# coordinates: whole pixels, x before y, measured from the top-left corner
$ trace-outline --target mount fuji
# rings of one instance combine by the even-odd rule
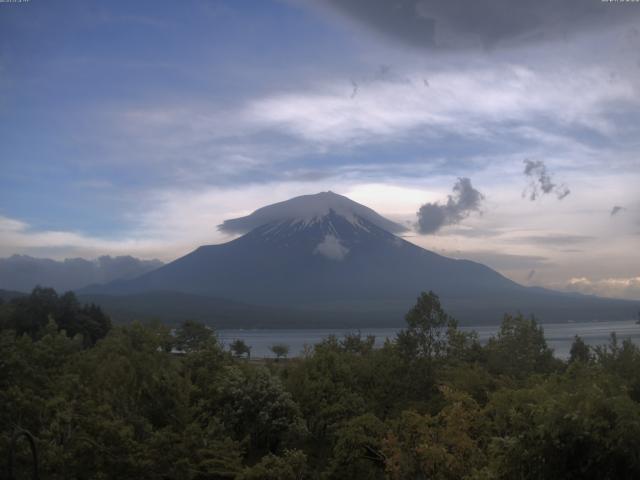
[[[398,325],[420,292],[431,290],[439,295],[445,308],[465,324],[498,323],[505,312],[533,313],[542,321],[616,320],[633,318],[638,307],[634,302],[601,298],[521,286],[488,267],[472,261],[448,258],[416,246],[397,235],[406,228],[343,196],[330,192],[298,197],[261,208],[245,217],[225,221],[218,228],[224,232],[242,235],[228,243],[202,246],[181,258],[134,279],[85,288],[78,293],[107,307],[116,303],[120,310],[147,302],[158,305],[158,310],[151,312],[148,304],[144,312],[162,317],[164,313],[177,310],[177,314],[207,320],[217,326],[264,327],[284,324],[294,326],[363,326]]]

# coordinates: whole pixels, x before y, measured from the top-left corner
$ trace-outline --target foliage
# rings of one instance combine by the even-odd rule
[[[289,346],[285,344],[279,343],[280,344],[275,344],[270,347],[270,350],[276,355],[276,359],[279,360],[280,358],[285,357],[286,358],[289,353],[290,348],[289,347]]]
[[[63,330],[71,337],[78,335],[82,338],[85,347],[91,346],[106,335],[111,327],[111,322],[108,316],[96,305],[81,305],[73,292],[68,292],[60,296],[52,289],[48,288],[36,287],[29,296],[14,298],[8,304],[4,304],[0,310],[0,328],[14,330],[17,335],[27,334],[33,339],[37,339],[44,335],[46,326],[52,318],[59,330]]]
[[[582,362],[587,363],[592,360],[592,354],[591,349],[584,341],[580,336],[576,335],[570,349],[570,356],[569,363],[577,362]]]
[[[486,347],[488,367],[493,373],[502,374],[521,379],[537,373],[549,373],[560,366],[553,356],[553,352],[547,345],[542,327],[538,325],[534,318],[527,319],[520,315],[515,316],[505,315],[500,328],[496,337],[490,339]]]
[[[231,352],[238,358],[242,357],[246,355],[250,359],[251,349],[244,341],[240,339],[236,339],[231,343],[229,347]]]
[[[212,341],[215,341],[215,335],[212,329],[198,322],[187,320],[180,325],[176,330],[175,335],[175,347],[179,350],[186,352],[192,352],[204,349],[208,347]]]
[[[399,348],[406,357],[412,359],[436,359],[444,357],[447,353],[448,339],[457,326],[455,320],[444,311],[436,294],[431,291],[427,293],[423,292],[418,298],[415,306],[409,311],[405,317],[407,328],[398,334],[397,343]]]
[[[224,425],[239,439],[247,438],[252,448],[268,451],[275,451],[280,444],[289,444],[303,436],[307,432],[298,406],[292,399],[290,394],[286,392],[280,380],[272,375],[265,368],[243,368],[239,366],[227,366],[219,378],[214,400],[219,406],[219,416]]]
[[[336,440],[334,444],[333,453],[327,473],[328,477],[334,479],[349,479],[356,478],[365,480],[369,479],[373,480],[384,478],[384,469],[386,458],[382,451],[382,441],[387,429],[386,425],[373,414],[368,413],[349,420],[339,427],[336,433]]]
[[[495,395],[489,406],[489,414],[495,435],[490,450],[495,478],[512,478],[535,479],[541,478],[598,479],[638,478],[640,472],[640,406],[627,395],[623,387],[610,376],[581,365],[577,365],[563,375],[555,375],[529,388],[518,390],[504,390]]]
[[[394,428],[385,438],[383,450],[386,458],[386,472],[389,479],[398,480],[409,478],[430,478],[441,480],[469,478],[483,463],[484,457],[481,447],[483,441],[482,426],[482,418],[478,404],[467,395],[456,392],[446,387],[441,387],[447,403],[437,415],[423,415],[411,410],[403,412],[400,418],[394,422]]]
[[[273,454],[269,454],[262,458],[260,462],[254,466],[245,468],[236,478],[236,480],[301,480],[305,478],[306,462],[306,456],[302,451],[296,450],[285,450],[282,456],[278,456]]]
[[[79,305],[72,293],[59,296],[50,289],[36,289],[29,297],[0,304],[0,458],[7,458],[11,433],[23,428],[35,435],[43,479],[269,479],[296,480],[429,478],[434,479],[640,479],[640,349],[629,340],[620,341],[614,334],[607,345],[592,348],[576,337],[567,363],[555,358],[544,338],[543,330],[534,319],[506,315],[498,334],[483,346],[474,334],[461,333],[434,293],[422,294],[407,316],[407,328],[394,340],[374,349],[376,338],[355,333],[326,339],[300,357],[282,363],[237,360],[250,352],[242,340],[232,343],[231,353],[224,351],[213,330],[196,322],[184,322],[173,332],[165,325],[136,323],[110,328],[107,316],[95,307]],[[17,450],[17,469],[24,474],[30,470],[25,442]]]

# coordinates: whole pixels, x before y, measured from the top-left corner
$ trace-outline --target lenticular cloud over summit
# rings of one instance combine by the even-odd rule
[[[371,209],[355,202],[344,196],[329,191],[311,195],[306,195],[293,198],[289,200],[266,206],[255,211],[248,216],[227,220],[217,227],[220,231],[231,234],[244,234],[258,227],[273,223],[288,222],[310,224],[329,214],[331,211],[354,222],[361,218],[387,231],[394,233],[400,233],[407,230],[404,226],[386,219]]]

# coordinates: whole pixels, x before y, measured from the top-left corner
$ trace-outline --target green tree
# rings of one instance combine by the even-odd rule
[[[105,337],[111,327],[111,320],[99,307],[93,304],[89,305],[81,305],[73,292],[68,292],[59,297],[53,289],[48,288],[36,287],[30,295],[13,299],[8,313],[3,321],[4,328],[14,329],[18,335],[27,334],[33,339],[37,339],[43,335],[43,330],[49,319],[53,318],[60,329],[65,331],[71,337],[81,335],[85,347],[92,346],[100,339]]]
[[[275,344],[270,347],[270,349],[276,356],[276,360],[279,360],[281,358],[286,358],[288,354],[290,349],[288,345],[280,343],[279,344]]]
[[[211,399],[209,411],[216,414],[222,423],[235,434],[235,438],[242,439],[249,436],[251,447],[255,449],[274,452],[281,445],[289,445],[301,439],[307,432],[299,407],[285,390],[279,378],[271,374],[267,369],[259,367],[244,367],[230,366],[225,368],[215,387],[215,398]]]
[[[482,419],[481,412],[476,402],[466,394],[454,391],[446,387],[441,387],[442,393],[446,401],[445,407],[436,415],[422,415],[414,411],[405,411],[394,424],[394,428],[384,440],[383,451],[386,459],[385,463],[388,479],[401,480],[408,478],[426,478],[438,480],[454,480],[468,478],[482,467],[484,460],[482,449]]]
[[[366,413],[366,402],[362,395],[356,390],[362,379],[357,370],[356,361],[366,361],[362,356],[344,352],[336,339],[328,339],[316,346],[314,354],[303,362],[294,364],[285,370],[287,373],[286,384],[294,399],[301,407],[309,429],[315,438],[325,440],[345,420]]]
[[[265,455],[255,466],[247,467],[236,477],[236,480],[301,480],[307,478],[305,474],[306,470],[307,457],[301,450],[285,450],[283,454],[279,456],[272,454]]]
[[[202,323],[191,320],[186,320],[175,330],[175,344],[176,348],[185,352],[192,352],[204,349],[211,346],[216,340],[215,334],[213,330]]]
[[[592,358],[591,349],[584,341],[579,335],[575,335],[574,340],[571,346],[570,351],[570,356],[569,363],[572,363],[578,361],[585,363],[588,363]]]
[[[572,364],[566,374],[554,375],[527,388],[516,390],[503,390],[496,392],[488,406],[488,415],[492,420],[492,442],[490,446],[489,478],[506,479],[600,479],[604,480],[640,478],[640,405],[632,400],[616,377],[602,372],[587,365],[577,362]]]
[[[358,332],[345,334],[339,343],[344,351],[364,355],[371,353],[375,344],[376,338],[374,335],[368,335],[364,338],[359,330]]]
[[[250,359],[251,353],[251,348],[244,341],[240,339],[235,339],[229,346],[230,350],[236,357],[240,358],[246,355],[248,359]]]
[[[40,331],[47,323],[50,316],[57,319],[59,308],[59,298],[55,290],[48,288],[44,288],[37,286],[33,290],[29,296],[14,298],[11,302],[13,307],[11,311],[12,315],[8,322],[7,327],[16,331],[17,335],[27,334],[33,339],[37,339],[40,335]]]
[[[443,372],[442,367],[447,359],[455,352],[455,356],[462,358],[460,349],[465,349],[464,336],[459,335],[456,321],[444,311],[437,295],[431,291],[427,293],[422,292],[416,303],[405,316],[407,327],[397,334],[395,348],[402,359],[404,364],[402,369],[396,372],[402,389],[398,393],[406,398],[423,403],[429,401],[438,394],[436,386],[438,382],[437,377]]]
[[[374,480],[384,478],[384,470],[386,458],[382,451],[382,442],[387,430],[386,425],[373,414],[367,413],[345,422],[338,428],[336,432],[332,455],[327,472],[327,477],[331,479],[353,479]]]
[[[594,354],[597,364],[608,372],[618,377],[627,386],[630,396],[635,400],[640,402],[640,348],[628,338],[620,342],[615,332],[612,332],[608,344],[595,347]]]
[[[487,360],[489,369],[493,373],[505,374],[515,378],[523,379],[534,373],[549,373],[558,368],[561,363],[553,357],[553,352],[548,346],[544,334],[543,328],[539,326],[534,318],[527,319],[520,314],[516,316],[506,315],[496,336],[491,338],[486,346]]]
[[[406,357],[413,359],[436,359],[443,358],[447,352],[449,333],[449,329],[455,329],[457,325],[454,319],[445,312],[437,295],[431,291],[427,293],[422,292],[416,303],[406,315],[405,320],[408,327],[397,334],[397,345]]]

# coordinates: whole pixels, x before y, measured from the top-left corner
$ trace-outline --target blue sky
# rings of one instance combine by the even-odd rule
[[[379,0],[118,2],[32,0],[26,3],[0,3],[0,257],[18,253],[59,258],[121,253],[170,261],[199,245],[229,240],[215,227],[224,220],[296,195],[333,189],[396,220],[413,223],[422,203],[446,201],[459,177],[467,177],[485,197],[481,209],[431,235],[412,234],[411,241],[444,254],[483,261],[519,282],[640,299],[640,199],[638,195],[640,134],[640,4],[623,7],[587,1],[522,3],[487,0],[481,3],[409,0],[392,3]],[[542,161],[555,184],[565,183],[572,193],[561,200],[551,192],[532,201],[522,195],[532,179],[523,174],[525,159]],[[624,207],[612,216],[615,205]]]

